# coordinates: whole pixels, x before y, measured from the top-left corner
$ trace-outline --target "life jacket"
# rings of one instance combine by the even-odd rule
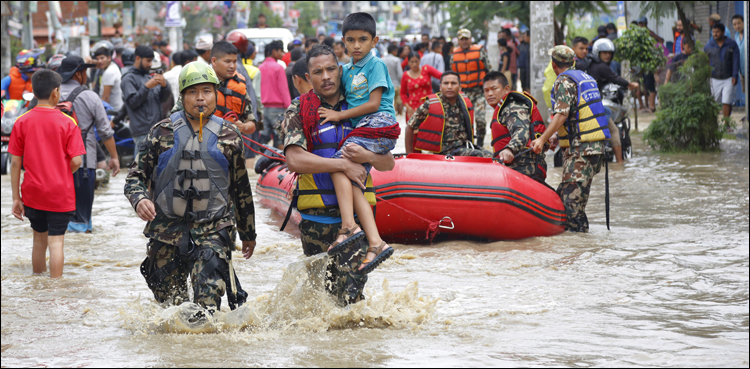
[[[429,109],[427,118],[420,124],[419,129],[414,136],[414,149],[437,153],[441,153],[443,149],[443,139],[445,128],[445,110],[442,102],[440,98],[441,93],[436,93],[423,98],[422,101],[426,99],[429,103]],[[460,94],[461,99],[457,99],[462,115],[464,126],[469,136],[469,141],[473,142],[474,107],[468,97],[463,94]]]
[[[336,207],[338,203],[333,183],[329,173],[320,173],[316,174],[300,174],[298,178],[295,193],[297,197],[297,206],[298,210],[317,208]],[[338,146],[353,129],[352,122],[348,120],[334,124],[330,122],[319,124],[325,119],[319,119],[318,124],[318,132],[314,139],[306,130],[305,135],[312,153],[324,158],[331,158],[337,151]],[[367,176],[365,196],[371,206],[376,204],[375,193],[371,176]],[[316,110],[321,106],[307,106],[311,104],[305,95],[300,96],[300,111]],[[342,103],[342,111],[347,109],[347,103]],[[308,94],[314,94],[311,90]]]
[[[462,88],[467,89],[481,85],[486,72],[485,71],[486,67],[484,63],[481,59],[481,52],[482,46],[478,45],[472,45],[469,50],[464,50],[460,47],[454,48],[453,61],[453,70],[459,74]]]
[[[506,147],[510,141],[511,135],[506,125],[499,118],[502,113],[503,109],[507,106],[509,102],[517,102],[523,104],[530,110],[532,130],[526,145],[527,148],[531,147],[531,142],[542,135],[547,130],[542,117],[537,107],[537,101],[531,95],[526,92],[520,93],[512,91],[507,94],[502,103],[497,106],[494,111],[492,120],[490,125],[493,139],[491,144],[496,155]]]
[[[173,125],[174,147],[160,155],[158,166],[154,169],[153,176],[155,185],[153,195],[156,210],[170,219],[179,219],[194,223],[202,223],[220,219],[232,213],[229,203],[229,163],[224,154],[216,147],[224,120],[213,115],[203,127],[203,141],[199,142],[199,136],[194,133],[192,127],[185,117],[182,110],[171,115],[170,119]]]
[[[576,106],[571,106],[567,121],[558,129],[559,143],[560,147],[569,147],[571,138],[579,137],[581,142],[593,142],[605,140],[611,138],[607,120],[598,86],[594,78],[584,72],[571,69],[569,69],[561,74],[569,77],[575,81],[577,85],[578,93],[576,100]],[[552,106],[554,106],[554,88],[550,93]]]
[[[4,97],[7,99],[14,100],[23,100],[23,92],[32,92],[32,88],[31,77],[27,81],[23,79],[23,74],[18,67],[15,66],[10,69],[9,75],[11,80],[8,89],[9,96]]]
[[[225,80],[217,89],[217,110],[214,114],[221,118],[227,113],[233,111],[239,116],[244,112],[247,102],[245,99],[247,91],[247,87],[243,76],[235,72],[232,78]]]

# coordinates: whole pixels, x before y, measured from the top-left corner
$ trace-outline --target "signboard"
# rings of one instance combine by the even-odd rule
[[[181,1],[168,1],[167,4],[166,10],[165,27],[181,27],[180,2]]]
[[[289,11],[289,17],[293,19],[296,19],[300,17],[300,10],[296,9],[293,9]]]
[[[617,1],[617,28],[619,33],[620,33],[627,30],[627,25],[625,11],[625,1]]]

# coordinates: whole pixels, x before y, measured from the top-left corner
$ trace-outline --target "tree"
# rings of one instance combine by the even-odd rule
[[[614,40],[614,43],[617,51],[615,55],[616,60],[621,61],[628,60],[634,65],[640,66],[642,70],[643,74],[650,74],[666,64],[666,59],[661,48],[657,47],[647,28],[635,25],[631,25],[621,36]]]
[[[612,15],[606,1],[561,1],[556,3],[554,9],[555,17],[554,21],[555,45],[560,45],[564,43],[565,35],[563,31],[566,27],[570,18],[577,16],[581,16],[587,13],[597,14],[602,12],[608,15]]]
[[[695,49],[695,40],[693,36],[693,31],[695,27],[694,23],[688,20],[688,13],[691,17],[695,17],[695,5],[696,1],[654,1],[650,2],[642,2],[643,6],[642,10],[644,14],[648,14],[651,18],[655,20],[656,24],[660,23],[661,19],[676,12],[683,25],[683,38],[685,43],[690,45],[694,51]]]
[[[518,19],[520,23],[529,24],[530,14],[529,1],[502,2],[498,1],[432,1],[429,3],[444,7],[449,12],[452,26],[449,31],[454,36],[459,29],[466,28],[474,32],[480,31],[485,36],[488,32],[488,23],[493,20],[495,16],[507,19]]]
[[[301,33],[308,37],[314,37],[316,34],[316,29],[312,25],[312,19],[321,19],[320,8],[316,2],[300,1],[294,5],[294,9],[300,10],[300,16],[298,20],[298,33]]]

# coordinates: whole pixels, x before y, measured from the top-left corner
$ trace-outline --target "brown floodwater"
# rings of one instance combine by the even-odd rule
[[[124,173],[96,193],[93,235],[66,234],[64,279],[31,275],[31,231],[28,221],[20,222],[11,215],[10,177],[2,176],[1,236],[2,240],[2,366],[397,366],[719,366],[748,367],[749,227],[748,144],[744,141],[723,141],[721,153],[694,155],[667,155],[649,151],[636,136],[634,157],[621,168],[611,168],[612,230],[607,232],[604,222],[604,175],[596,176],[587,211],[592,224],[590,233],[490,243],[452,241],[420,246],[395,245],[396,255],[371,274],[364,302],[340,309],[321,288],[326,255],[304,258],[295,226],[287,232],[278,232],[281,217],[255,203],[258,244],[255,254],[248,262],[235,252],[235,269],[250,299],[243,307],[231,313],[225,305],[210,323],[190,324],[186,319],[197,307],[189,303],[167,309],[156,304],[138,268],[146,253],[143,225],[123,196]],[[551,168],[547,182],[554,186],[560,181],[560,168]]]

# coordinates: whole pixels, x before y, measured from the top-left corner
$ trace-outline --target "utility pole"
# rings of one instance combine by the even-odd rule
[[[32,17],[30,9],[30,1],[22,1],[22,18],[23,22],[22,41],[22,47],[25,49],[33,49],[33,26]]]
[[[535,96],[549,99],[549,97],[544,95],[542,90],[545,80],[544,71],[550,61],[550,57],[547,52],[554,46],[554,27],[553,23],[554,15],[554,1],[539,1],[537,2],[530,2],[530,33],[531,37],[530,50],[531,55],[530,76],[531,94]],[[547,103],[541,103],[537,105],[543,117],[549,117]]]

